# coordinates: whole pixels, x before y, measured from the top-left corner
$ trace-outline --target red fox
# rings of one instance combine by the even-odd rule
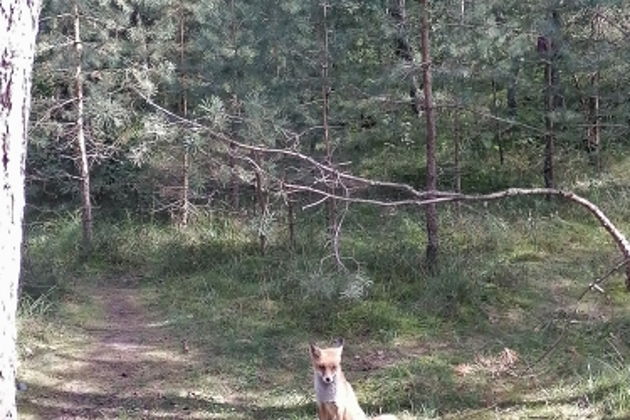
[[[327,348],[320,348],[314,344],[310,344],[310,351],[314,372],[314,385],[316,397],[318,420],[369,420],[359,405],[352,387],[345,377],[341,368],[341,359],[343,348],[343,340],[339,339],[335,347]],[[370,420],[397,420],[394,415],[381,415]]]

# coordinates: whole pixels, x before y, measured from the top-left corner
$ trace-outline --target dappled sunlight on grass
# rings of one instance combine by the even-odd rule
[[[299,228],[296,248],[288,249],[282,236],[270,236],[266,255],[260,255],[255,237],[244,222],[216,217],[185,231],[166,226],[124,223],[111,230],[106,224],[98,228],[98,251],[90,261],[70,263],[65,233],[56,243],[53,226],[42,230],[42,236],[33,233],[32,266],[39,267],[50,258],[62,300],[49,309],[78,331],[98,336],[103,325],[95,325],[94,310],[86,300],[68,293],[62,284],[81,284],[88,274],[91,287],[105,287],[114,279],[132,276],[141,303],[153,316],[142,324],[146,334],[164,337],[165,347],[144,347],[145,343],[122,342],[122,347],[144,354],[136,360],[156,370],[151,381],[172,391],[166,399],[191,408],[207,405],[205,418],[264,419],[311,419],[314,415],[307,342],[327,342],[340,335],[347,339],[345,370],[368,412],[395,412],[403,419],[450,418],[454,419],[517,418],[536,416],[615,418],[630,412],[627,388],[630,335],[627,331],[630,309],[620,275],[614,276],[604,285],[606,295],[590,294],[577,305],[576,296],[619,258],[615,247],[595,223],[575,208],[554,202],[533,203],[523,199],[504,204],[468,206],[460,217],[448,207],[443,209],[441,269],[431,277],[423,266],[424,222],[416,213],[400,210],[388,213],[362,207],[348,216],[343,232],[342,253],[348,257],[349,272],[337,270],[319,246],[324,236],[312,234],[319,217]],[[39,371],[26,360],[27,372],[33,385],[56,389],[60,383],[49,378],[65,369]],[[57,355],[67,346],[80,346],[72,334],[54,339],[58,344],[45,349]],[[47,306],[38,302],[22,321],[43,325],[36,312]],[[52,334],[45,328],[26,341],[42,343]],[[507,369],[500,366],[501,354],[519,355]],[[177,371],[177,381],[160,373],[163,364]],[[58,356],[46,356],[36,348],[36,354],[48,363],[59,364]],[[76,232],[73,219],[58,232]],[[85,369],[78,359],[67,374]],[[617,206],[611,217],[625,216],[625,210]],[[173,351],[185,341],[186,353]],[[133,410],[124,414],[132,418],[141,414]],[[111,351],[122,350],[112,340]]]

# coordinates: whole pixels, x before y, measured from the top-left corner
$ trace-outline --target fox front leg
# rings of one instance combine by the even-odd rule
[[[344,410],[341,408],[337,407],[336,411],[335,420],[346,420],[345,417],[345,410]]]

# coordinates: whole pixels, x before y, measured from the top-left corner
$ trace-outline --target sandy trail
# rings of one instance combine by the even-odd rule
[[[187,388],[188,379],[197,367],[193,356],[182,342],[169,336],[167,323],[150,315],[141,303],[138,289],[127,286],[98,286],[85,292],[98,310],[74,332],[61,332],[49,346],[35,349],[23,364],[21,379],[28,388],[19,394],[20,419],[55,419],[138,418],[151,419],[218,418],[216,412],[221,410],[216,403]]]

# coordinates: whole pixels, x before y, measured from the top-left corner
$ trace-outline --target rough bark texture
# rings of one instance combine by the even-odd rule
[[[18,284],[20,271],[20,254],[22,238],[22,225],[24,201],[24,170],[26,151],[27,128],[30,106],[31,74],[34,54],[40,4],[38,0],[0,0],[0,149],[1,161],[0,166],[2,187],[0,191],[0,291],[0,418],[17,418],[15,403],[15,374],[17,363],[16,346],[16,316]]]
[[[424,106],[426,122],[426,190],[430,193],[437,190],[436,134],[436,127],[433,103],[432,86],[431,60],[430,43],[429,36],[430,32],[429,13],[429,0],[420,0],[422,9],[421,26],[422,70],[423,76],[424,98]],[[426,250],[427,264],[430,271],[434,271],[436,269],[439,244],[438,227],[438,218],[436,205],[430,203],[426,208],[427,244]]]

